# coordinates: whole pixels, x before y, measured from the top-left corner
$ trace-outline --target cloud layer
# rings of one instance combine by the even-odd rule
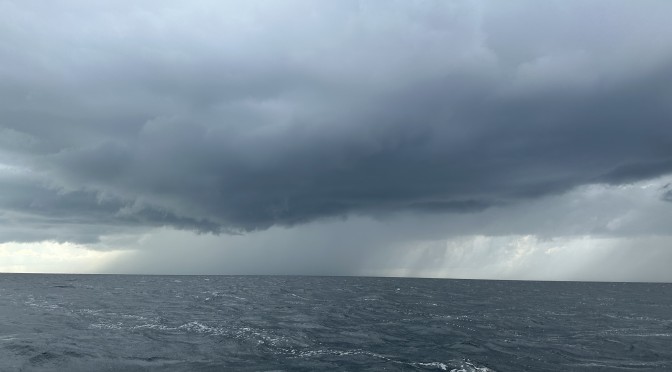
[[[590,184],[627,184],[672,173],[672,27],[669,22],[672,3],[654,0],[644,7],[625,1],[559,1],[546,4],[444,1],[406,2],[342,1],[331,4],[320,2],[204,2],[197,5],[167,1],[44,4],[36,1],[0,2],[0,200],[1,240],[96,241],[100,236],[165,226],[204,232],[239,232],[302,224],[326,218],[359,215],[379,217],[397,213],[463,213],[516,205]],[[670,191],[665,189],[657,197],[670,201]]]

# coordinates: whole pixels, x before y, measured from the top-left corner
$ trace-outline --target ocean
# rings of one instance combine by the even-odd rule
[[[672,371],[672,284],[502,281],[343,277],[70,275],[0,274],[0,371],[310,371],[319,370],[370,371]]]

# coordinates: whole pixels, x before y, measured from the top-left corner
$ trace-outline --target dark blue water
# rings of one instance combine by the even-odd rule
[[[524,282],[327,277],[150,276],[30,275],[0,274],[0,371],[166,370],[170,371],[271,370],[368,370],[411,371],[415,370],[480,371],[672,371],[672,284]]]

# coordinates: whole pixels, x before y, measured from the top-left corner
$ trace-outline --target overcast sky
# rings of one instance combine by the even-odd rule
[[[58,1],[0,1],[0,271],[160,273],[377,275],[522,279],[637,280],[672,281],[672,167],[672,3],[668,1],[388,1]]]

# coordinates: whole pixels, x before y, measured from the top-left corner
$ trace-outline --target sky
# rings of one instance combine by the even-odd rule
[[[672,281],[672,118],[672,2],[667,0],[457,1],[152,1],[0,1],[0,272],[356,275],[549,280]]]

